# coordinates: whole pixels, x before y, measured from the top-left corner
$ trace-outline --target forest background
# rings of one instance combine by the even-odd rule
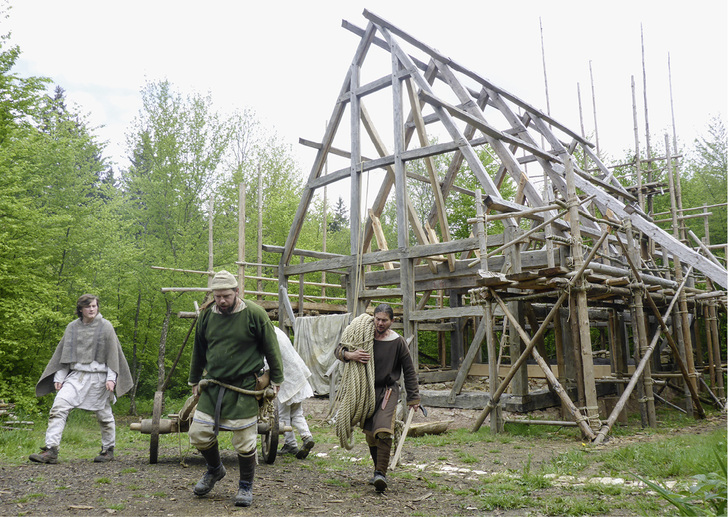
[[[66,102],[66,91],[42,77],[21,77],[13,71],[21,50],[0,35],[0,398],[30,412],[48,409],[51,399],[35,399],[34,386],[75,311],[76,299],[85,292],[100,296],[101,313],[116,329],[136,381],[129,410],[135,412],[135,399],[150,400],[159,383],[160,344],[168,344],[163,368],[167,371],[191,324],[174,316],[177,311],[191,311],[194,301],[202,302],[202,293],[162,293],[161,287],[205,287],[205,277],[151,268],[155,266],[205,271],[208,265],[208,228],[211,216],[214,229],[214,269],[237,270],[239,184],[246,183],[246,262],[257,262],[258,199],[263,200],[262,243],[283,246],[300,199],[304,174],[292,157],[291,148],[257,121],[252,111],[243,107],[231,114],[217,113],[210,96],[180,93],[169,81],[149,81],[141,87],[142,107],[126,134],[127,161],[114,169],[87,116]],[[703,136],[677,150],[683,156],[681,165],[683,202],[686,207],[726,203],[726,128],[723,119],[708,119]],[[327,231],[327,252],[349,254],[348,212],[342,199],[328,200],[325,221],[323,199],[318,197],[308,214],[296,247],[318,250]],[[471,199],[455,196],[447,202],[453,238],[467,237],[470,230],[466,220],[475,214]],[[189,346],[168,386],[171,397],[186,395]],[[710,210],[711,243],[726,243],[726,207]],[[394,205],[390,203],[381,220],[389,242],[395,242]],[[409,190],[414,204],[431,203],[431,192],[414,184]],[[669,195],[656,199],[655,212],[669,208]],[[278,264],[278,254],[263,253],[263,264]],[[701,220],[688,222],[698,236],[705,234]],[[627,149],[619,159],[629,162],[634,152]],[[482,160],[490,168],[490,153],[483,149]],[[409,166],[417,172],[423,165],[413,161]],[[658,135],[654,137],[656,155],[660,155]],[[275,276],[273,268],[268,268],[265,276]],[[629,178],[629,169],[619,173]]]

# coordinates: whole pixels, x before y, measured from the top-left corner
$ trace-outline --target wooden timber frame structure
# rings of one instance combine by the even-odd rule
[[[500,398],[507,388],[524,403],[530,399],[527,359],[534,359],[546,377],[549,391],[559,397],[565,421],[556,424],[580,426],[583,436],[599,444],[619,417],[629,396],[637,389],[643,425],[655,426],[655,379],[682,378],[688,411],[704,417],[698,390],[703,390],[694,360],[695,322],[705,309],[712,377],[718,386],[714,401],[725,407],[720,339],[715,322],[716,310],[725,310],[728,273],[704,244],[694,249],[663,229],[644,211],[644,196],[623,186],[593,150],[591,142],[540,110],[367,10],[365,29],[344,21],[342,26],[360,38],[321,142],[300,141],[318,150],[278,265],[279,317],[288,326],[296,319],[286,296],[290,277],[329,271],[342,273],[347,292],[347,311],[356,316],[375,300],[401,300],[401,328],[418,365],[418,328],[426,325],[451,335],[451,353],[457,374],[447,402],[454,403],[484,341],[488,345],[490,398],[472,431],[476,431],[490,414],[494,431],[502,425]],[[317,190],[344,180],[350,182],[350,255],[296,249],[296,243]],[[445,203],[457,194],[475,197],[474,232],[467,239],[452,239]],[[613,374],[607,379],[595,379],[591,329],[607,330]],[[426,213],[418,213],[410,201],[408,182],[427,182],[435,201]],[[385,242],[379,220],[392,193],[396,209],[397,246]],[[511,363],[505,374],[497,370],[495,328],[509,326],[507,340]],[[599,418],[597,395],[605,383],[620,395],[605,422]],[[364,103],[391,102],[391,118],[378,128]],[[555,374],[544,355],[544,334],[553,329],[558,367]],[[659,345],[672,353],[671,360],[678,373],[659,374]],[[469,318],[478,321],[470,347],[464,355],[462,327]],[[492,178],[478,156],[483,148],[500,164]],[[364,80],[374,53],[390,68]],[[455,185],[457,175],[475,176],[480,188],[468,191]],[[515,201],[504,200],[500,190],[508,176],[518,188]],[[423,161],[429,176],[414,174],[408,166],[414,159]],[[342,168],[324,173],[330,158],[344,159]],[[435,156],[449,164],[442,178],[435,169]],[[503,234],[488,234],[494,220],[503,222]],[[437,296],[449,298],[449,307],[432,306]],[[292,263],[293,254],[308,256],[309,262]],[[389,143],[379,132],[384,126],[392,133]],[[596,173],[578,165],[584,159],[591,163]]]

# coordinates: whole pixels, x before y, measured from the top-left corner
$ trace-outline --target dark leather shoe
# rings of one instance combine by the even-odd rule
[[[308,437],[304,439],[303,445],[300,451],[296,455],[296,459],[305,459],[308,455],[312,448],[314,447],[315,443],[312,437]]]
[[[299,450],[296,446],[292,446],[288,444],[284,444],[284,446],[279,450],[279,454],[284,455],[288,454],[293,455],[298,455],[300,451]]]
[[[200,480],[195,486],[193,491],[196,496],[203,496],[210,492],[216,483],[226,476],[226,471],[224,466],[220,465],[217,469],[211,470],[208,469]]]
[[[252,484],[248,482],[240,481],[239,484],[239,488],[237,494],[235,498],[235,506],[240,507],[247,507],[251,506],[253,498],[252,491]]]
[[[58,464],[58,447],[41,447],[41,453],[35,453],[30,455],[29,458],[32,461],[40,463],[53,464]]]
[[[375,487],[376,491],[380,493],[385,491],[387,487],[386,477],[382,472],[376,471],[373,479],[373,483]]]
[[[114,458],[114,447],[109,447],[106,451],[102,450],[98,456],[94,458],[94,462],[102,463],[112,461]]]

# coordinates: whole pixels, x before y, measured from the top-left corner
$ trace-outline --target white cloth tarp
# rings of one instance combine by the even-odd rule
[[[350,321],[350,313],[343,314],[305,317],[297,317],[294,326],[294,347],[312,373],[309,381],[316,395],[329,395],[329,380],[326,374],[331,366],[337,360],[334,355],[335,348],[339,343],[344,330]]]
[[[275,327],[276,334],[283,364],[284,376],[284,380],[280,387],[278,395],[278,399],[281,404],[290,404],[299,403],[313,395],[312,389],[308,382],[311,372],[294,348],[288,336],[279,328]]]

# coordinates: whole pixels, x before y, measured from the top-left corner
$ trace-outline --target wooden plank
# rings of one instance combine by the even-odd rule
[[[481,278],[477,268],[469,267],[470,260],[457,260],[454,272],[450,273],[447,268],[441,265],[437,267],[437,272],[433,273],[419,265],[415,270],[416,291],[425,291],[431,287],[423,287],[430,281],[442,281],[447,282],[458,278],[467,277],[472,280],[475,288],[477,278]],[[366,274],[366,285],[371,287],[397,284],[396,269],[394,272],[388,271],[373,271]],[[546,252],[542,250],[536,250],[521,253],[523,269],[537,269],[546,265]],[[500,270],[504,262],[503,255],[489,258],[489,267],[493,270]],[[446,288],[446,284],[441,287],[433,287],[437,289]]]
[[[444,243],[413,246],[404,251],[399,249],[366,253],[361,258],[361,265],[370,265],[379,264],[389,261],[398,261],[403,258],[417,259],[477,249],[479,245],[476,238],[454,240]],[[330,258],[316,262],[309,262],[302,264],[294,264],[283,268],[287,276],[302,274],[319,271],[327,271],[349,267],[356,257],[327,254]],[[275,251],[279,247],[267,246],[271,251]],[[543,253],[537,251],[529,253]],[[539,262],[535,259],[534,264]],[[475,270],[471,270],[474,275]]]
[[[538,274],[545,277],[562,276],[567,274],[570,270],[562,266],[556,266],[549,268],[545,268],[538,270]]]
[[[415,311],[411,312],[410,319],[413,321],[431,321],[440,319],[444,319],[464,317],[483,317],[483,309],[478,306],[462,306],[464,307],[450,308],[434,309]]]
[[[558,158],[551,154],[508,134],[504,133],[481,120],[458,108],[424,91],[421,97],[432,106],[437,106],[446,110],[454,117],[467,123],[474,126],[485,134],[497,140],[511,144],[528,151],[537,156],[550,161],[559,162]]]
[[[376,238],[377,244],[380,250],[389,250],[386,239],[384,235],[379,217],[369,208],[369,217],[371,221],[373,231]],[[394,269],[393,263],[389,262],[385,262],[383,265],[385,269]]]
[[[472,365],[477,353],[480,349],[485,337],[487,322],[485,317],[481,318],[467,353],[459,370],[450,393],[447,400],[451,404],[455,402],[456,397],[460,392],[467,377],[467,373]]]
[[[392,297],[396,297],[401,298],[403,295],[403,290],[399,288],[386,289],[380,288],[375,289],[368,289],[359,291],[358,296],[361,299],[388,298]]]
[[[540,273],[532,271],[523,271],[517,273],[507,274],[506,279],[519,282],[524,281],[536,279],[540,277]]]
[[[468,372],[469,376],[488,377],[489,364],[485,363],[474,363],[470,368]],[[600,379],[612,377],[611,365],[594,364],[594,373],[595,377]],[[538,379],[545,379],[546,375],[538,364],[525,364],[529,378]],[[506,376],[511,365],[500,365],[499,373],[500,378]],[[555,364],[549,365],[551,370],[558,379],[559,376],[559,367]],[[635,369],[635,365],[629,365],[627,374],[631,375]]]
[[[423,371],[418,372],[418,380],[420,385],[424,384],[433,383],[439,383],[450,382],[454,380],[458,372],[455,370],[433,371]]]

